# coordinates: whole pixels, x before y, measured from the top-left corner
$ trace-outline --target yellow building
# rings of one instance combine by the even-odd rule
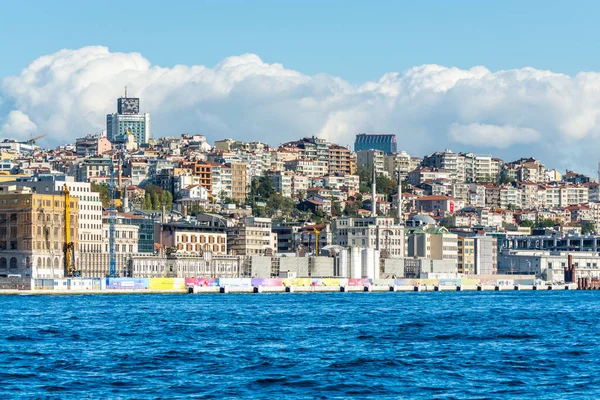
[[[19,178],[24,178],[29,177],[29,175],[23,174],[10,174],[6,172],[0,172],[0,183],[16,181]]]
[[[59,278],[64,277],[63,251],[65,237],[64,233],[65,209],[64,195],[56,194],[36,194],[30,188],[11,185],[0,186],[0,276],[6,276],[10,274],[17,274],[24,277],[41,278]],[[77,248],[78,204],[78,199],[71,196],[71,236]]]
[[[466,274],[475,274],[475,244],[473,238],[464,237],[458,236],[458,261],[457,265],[458,269],[456,272]]]

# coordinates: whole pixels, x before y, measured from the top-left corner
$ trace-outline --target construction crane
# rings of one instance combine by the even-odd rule
[[[65,239],[63,248],[64,256],[64,262],[65,276],[70,277],[74,275],[74,244],[71,238],[71,212],[70,195],[69,190],[66,184],[64,186],[64,199],[65,203],[64,210],[64,235]]]
[[[313,227],[314,232],[315,232],[316,250],[316,256],[319,256],[319,234],[322,232],[315,227]]]
[[[116,249],[115,240],[116,210],[115,206],[116,196],[116,192],[114,174],[114,162],[112,158],[110,160],[110,178],[109,185],[110,197],[109,220],[109,277],[117,277],[116,264]]]
[[[28,140],[27,141],[28,144],[35,144],[35,142],[39,139],[43,138],[47,136],[46,134],[43,134],[35,137],[33,137]]]

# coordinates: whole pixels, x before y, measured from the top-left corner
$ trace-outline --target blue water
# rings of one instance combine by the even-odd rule
[[[101,295],[67,296],[3,296],[0,326],[0,398],[228,398],[249,397],[272,398],[402,398],[600,398],[600,326],[598,319],[600,292],[538,292],[265,294],[257,295]]]

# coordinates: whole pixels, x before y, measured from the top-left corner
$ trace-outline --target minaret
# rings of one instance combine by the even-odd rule
[[[123,186],[123,193],[122,208],[124,213],[130,212],[129,211],[128,201],[127,190],[127,185]]]
[[[372,218],[377,216],[376,206],[377,202],[376,197],[376,174],[375,165],[373,165],[372,168],[372,210],[371,214]]]
[[[402,212],[403,199],[402,198],[402,181],[401,177],[400,170],[397,171],[398,177],[398,205],[397,216],[398,222],[400,225],[403,221]]]

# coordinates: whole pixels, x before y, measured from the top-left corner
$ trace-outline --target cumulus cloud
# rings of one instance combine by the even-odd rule
[[[19,110],[14,110],[9,112],[6,121],[0,130],[0,134],[3,136],[19,139],[27,139],[28,136],[36,132],[37,128],[36,124],[32,122],[28,116]]]
[[[151,114],[153,136],[172,136],[187,132],[202,132],[211,140],[228,137],[244,140],[259,140],[274,145],[303,136],[316,135],[351,146],[355,134],[361,132],[389,132],[398,134],[399,147],[419,156],[445,148],[462,151],[491,153],[507,159],[534,155],[553,167],[593,169],[596,156],[591,145],[600,135],[598,121],[600,110],[600,74],[591,71],[572,76],[528,68],[493,72],[482,66],[465,69],[435,65],[421,65],[404,71],[386,73],[379,80],[353,85],[341,78],[323,74],[309,76],[277,64],[266,63],[254,53],[228,57],[213,67],[178,65],[169,69],[155,65],[138,53],[115,53],[102,46],[92,46],[42,56],[23,69],[19,75],[3,78],[0,88],[4,115],[0,114],[1,136],[23,137],[33,132],[48,133],[48,138],[40,144],[54,146],[82,135],[104,130],[105,116],[116,109],[116,98],[122,95],[124,86],[128,86],[130,95],[140,97],[142,110]]]
[[[500,126],[474,123],[466,125],[454,123],[450,128],[449,134],[451,139],[462,144],[480,146],[487,146],[499,148],[506,148],[513,144],[526,144],[538,142],[541,138],[540,133],[533,129],[524,127],[517,127],[509,125]]]

